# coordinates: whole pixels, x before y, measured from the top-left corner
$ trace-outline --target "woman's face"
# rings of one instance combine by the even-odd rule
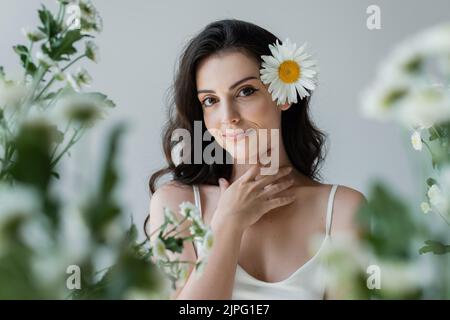
[[[276,141],[281,139],[280,127],[281,123],[281,111],[289,107],[287,105],[277,106],[264,84],[260,81],[259,66],[255,60],[240,52],[228,52],[210,56],[200,63],[196,75],[196,81],[198,98],[202,106],[205,126],[221,147],[228,151],[234,159],[246,160],[253,156],[266,152],[274,144],[270,142],[271,130],[278,131],[279,137]],[[256,141],[263,146],[256,148],[250,140]],[[267,137],[266,144],[260,142],[263,135]]]

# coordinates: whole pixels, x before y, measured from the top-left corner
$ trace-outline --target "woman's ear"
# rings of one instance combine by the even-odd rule
[[[279,106],[280,110],[285,111],[289,109],[289,108],[293,105],[289,103],[285,103],[285,104]]]

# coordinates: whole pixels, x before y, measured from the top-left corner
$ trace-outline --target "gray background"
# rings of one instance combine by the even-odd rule
[[[87,191],[82,185],[84,179],[88,179],[97,172],[96,168],[107,128],[118,121],[127,120],[130,128],[121,150],[120,167],[124,184],[118,194],[137,223],[141,224],[147,213],[149,198],[147,183],[150,173],[164,164],[160,138],[161,127],[165,119],[166,91],[172,80],[177,57],[186,41],[212,20],[226,18],[237,18],[255,23],[269,30],[282,39],[288,37],[299,44],[307,41],[311,52],[318,58],[320,69],[320,85],[313,98],[312,110],[315,123],[329,135],[328,143],[329,151],[322,172],[325,182],[342,184],[356,189],[367,195],[371,181],[376,178],[385,181],[402,196],[417,196],[414,184],[420,171],[418,156],[409,145],[409,136],[392,124],[381,124],[361,118],[358,111],[359,95],[362,89],[372,81],[377,65],[396,43],[410,34],[450,18],[450,0],[420,1],[416,0],[376,1],[357,0],[273,1],[205,1],[94,0],[95,4],[100,11],[104,21],[104,30],[96,39],[101,51],[101,64],[83,63],[94,78],[92,89],[107,93],[119,106],[84,139],[61,169],[65,177],[67,194],[72,197]],[[0,0],[0,65],[4,65],[8,74],[16,74],[20,71],[18,59],[11,49],[13,44],[24,43],[20,28],[24,26],[33,27],[38,21],[36,10],[41,2],[52,8],[56,8],[56,1],[12,0]],[[371,31],[366,28],[366,8],[371,4],[380,5],[382,29]]]

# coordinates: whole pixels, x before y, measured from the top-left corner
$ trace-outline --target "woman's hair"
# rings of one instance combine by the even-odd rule
[[[194,121],[202,121],[202,138],[206,128],[204,124],[201,104],[197,97],[196,78],[197,68],[202,61],[212,55],[227,52],[238,51],[252,58],[261,66],[261,55],[271,55],[269,44],[275,43],[278,38],[268,31],[254,24],[234,19],[227,19],[213,22],[209,24],[197,35],[188,42],[181,56],[179,64],[169,98],[168,120],[163,130],[162,138],[163,148],[168,165],[152,174],[149,183],[151,193],[155,193],[155,186],[158,179],[166,174],[172,173],[172,179],[185,185],[202,184],[209,184],[218,185],[218,179],[222,177],[228,180],[232,173],[232,164],[224,162],[223,164],[194,164],[192,151],[190,164],[186,163],[175,164],[172,157],[172,149],[176,143],[171,138],[173,130],[181,128],[187,129],[194,138]],[[294,167],[303,174],[315,180],[320,180],[319,168],[324,156],[323,148],[326,135],[317,129],[310,118],[308,107],[310,98],[305,98],[301,100],[298,95],[298,103],[293,104],[288,110],[282,112],[281,121],[281,134],[288,157]],[[227,152],[219,146],[215,150],[221,150],[223,157],[227,156]],[[202,142],[202,155],[204,149],[210,142]],[[194,141],[192,137],[190,150],[194,150]]]

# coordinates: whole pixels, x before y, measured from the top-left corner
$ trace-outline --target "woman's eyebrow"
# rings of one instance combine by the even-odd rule
[[[254,76],[250,76],[245,78],[244,78],[238,81],[237,82],[230,86],[229,90],[231,90],[243,82],[244,82],[251,79],[258,79],[258,78]],[[197,94],[202,93],[215,93],[215,91],[214,90],[202,89],[204,90],[199,90],[198,89]]]

